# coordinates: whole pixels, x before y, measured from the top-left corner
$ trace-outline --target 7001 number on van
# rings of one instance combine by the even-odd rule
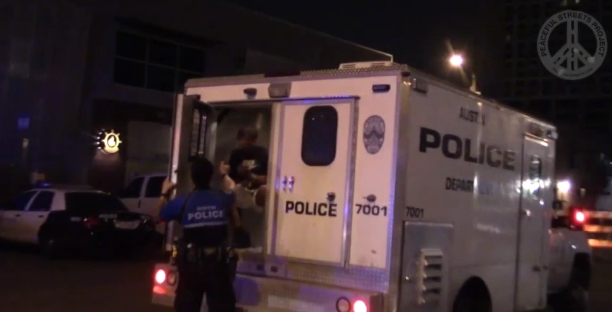
[[[370,205],[354,204],[357,208],[357,214],[369,215],[376,216],[382,215],[383,216],[387,216],[387,210],[388,210],[386,206]]]

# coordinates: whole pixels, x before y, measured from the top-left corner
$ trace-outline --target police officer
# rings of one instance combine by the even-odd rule
[[[217,191],[211,190],[210,185],[214,170],[212,162],[201,158],[192,162],[191,169],[191,178],[195,187],[191,193],[185,196],[180,196],[168,201],[175,184],[168,181],[164,182],[160,202],[160,219],[167,222],[174,220],[179,221],[183,228],[183,235],[179,243],[179,255],[177,261],[179,276],[174,306],[176,312],[199,312],[204,294],[205,294],[209,312],[234,312],[236,301],[232,283],[233,269],[227,250],[227,244],[231,227],[232,219],[237,222],[236,215],[233,211],[234,195],[223,191]]]

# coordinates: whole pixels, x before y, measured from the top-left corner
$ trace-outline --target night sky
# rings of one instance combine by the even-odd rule
[[[479,86],[486,90],[496,85],[495,73],[502,64],[504,37],[502,0],[430,0],[426,1],[404,0],[388,0],[355,2],[343,0],[293,0],[289,1],[273,0],[228,0],[233,3],[350,41],[393,54],[397,63],[405,63],[446,79],[456,79],[460,76],[449,70],[447,64],[448,51],[447,42],[466,56],[467,65],[477,70]]]

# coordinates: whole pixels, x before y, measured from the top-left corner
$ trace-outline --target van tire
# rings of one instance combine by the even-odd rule
[[[558,312],[583,312],[587,310],[589,299],[589,293],[587,281],[589,280],[588,273],[584,268],[574,265],[569,282],[565,289],[551,297],[550,305],[553,311]]]
[[[483,281],[477,278],[473,278],[466,282],[457,295],[453,304],[453,312],[492,312],[492,302],[488,291]]]

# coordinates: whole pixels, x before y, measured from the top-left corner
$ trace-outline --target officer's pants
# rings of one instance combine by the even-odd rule
[[[236,299],[233,287],[233,271],[232,264],[224,260],[219,261],[216,256],[205,260],[201,264],[190,262],[185,262],[178,265],[179,277],[174,304],[175,311],[180,312],[199,312],[201,307],[203,297],[205,294],[209,312],[235,312]]]

